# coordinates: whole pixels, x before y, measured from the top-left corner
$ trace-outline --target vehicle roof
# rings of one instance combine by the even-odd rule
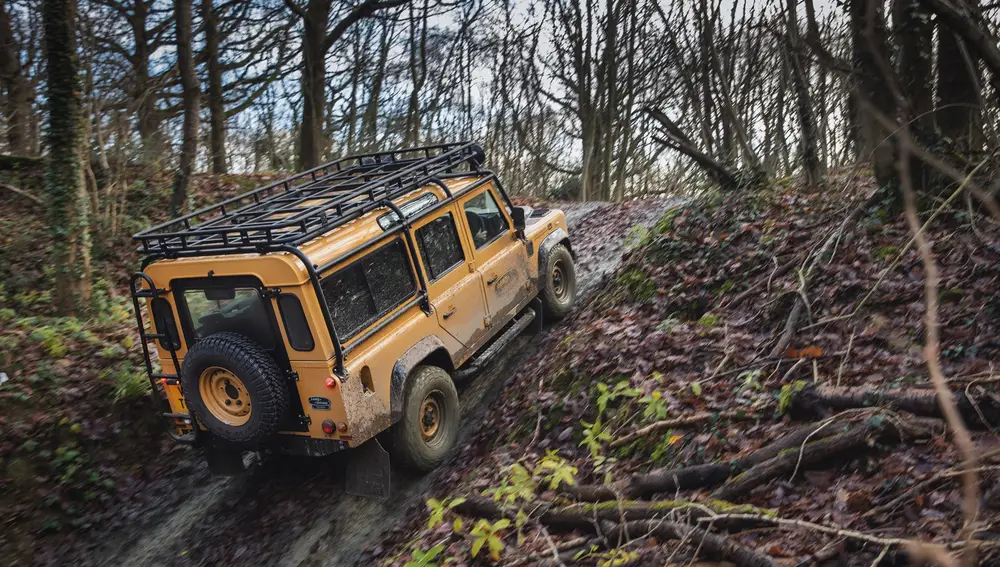
[[[289,251],[298,255],[303,245],[376,209],[391,207],[396,200],[432,183],[442,184],[445,179],[474,175],[482,177],[491,173],[481,168],[486,156],[481,147],[471,141],[348,156],[236,196],[148,228],[132,236],[148,259]]]
[[[211,254],[159,260],[146,269],[155,281],[165,277],[171,278],[204,277],[210,269],[216,275],[254,275],[267,285],[290,285],[306,282],[308,275],[298,258],[287,252],[276,252],[263,255],[251,252],[240,254]],[[379,207],[347,223],[333,228],[298,246],[314,265],[321,266],[337,259],[341,259],[381,236],[387,232],[378,223],[379,218],[392,213],[389,207]],[[391,200],[397,206],[402,206],[427,194],[434,194],[440,202],[447,198],[445,191],[436,183],[429,183]],[[441,180],[453,195],[459,194],[469,186],[490,175],[484,172],[449,178]]]

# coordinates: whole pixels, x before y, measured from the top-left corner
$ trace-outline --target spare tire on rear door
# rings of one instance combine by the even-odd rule
[[[211,335],[197,342],[188,352],[182,364],[181,380],[184,395],[195,416],[215,438],[235,448],[250,449],[259,445],[275,434],[284,420],[289,408],[290,396],[288,381],[272,357],[256,342],[238,333],[224,332]]]

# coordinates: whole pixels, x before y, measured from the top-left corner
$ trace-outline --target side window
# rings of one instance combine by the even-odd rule
[[[324,279],[322,283],[323,292],[341,340],[350,338],[365,327],[412,297],[416,290],[415,280],[402,240],[396,239]]]
[[[475,246],[480,249],[508,230],[507,223],[491,193],[487,190],[466,202],[464,208]]]
[[[298,297],[291,294],[283,293],[278,296],[277,301],[280,313],[290,345],[297,351],[311,351],[314,347],[314,341],[306,319],[302,305]]]
[[[450,270],[464,262],[464,257],[459,240],[454,220],[451,213],[447,213],[419,228],[416,233],[422,259],[431,281],[435,281]]]

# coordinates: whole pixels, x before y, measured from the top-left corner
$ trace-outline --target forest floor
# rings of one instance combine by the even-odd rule
[[[982,565],[1000,565],[1000,437],[1000,398],[994,366],[1000,359],[1000,226],[960,200],[925,199],[921,216],[939,268],[940,361],[980,462],[966,468],[939,410],[923,354],[925,302],[924,269],[903,215],[864,177],[833,178],[827,192],[807,192],[789,182],[764,190],[697,200],[667,214],[649,230],[633,229],[622,265],[510,378],[500,399],[456,457],[459,465],[433,485],[424,508],[375,549],[380,565],[538,565],[689,565],[708,559],[727,565],[909,565],[919,540],[953,549],[968,541]],[[974,519],[967,523],[962,510],[962,475],[969,468],[979,477],[981,491],[971,495]]]
[[[510,565],[679,565],[712,558],[739,565],[903,565],[912,539],[951,545],[970,535],[984,565],[997,561],[999,490],[997,486],[1000,404],[992,365],[999,359],[1000,226],[962,205],[943,207],[927,228],[940,268],[941,363],[981,458],[977,519],[963,532],[959,456],[935,404],[923,356],[923,269],[902,216],[877,195],[868,177],[834,178],[828,191],[812,193],[787,181],[770,188],[680,202],[661,200],[567,206],[583,294],[573,315],[539,335],[526,335],[475,380],[460,387],[464,411],[462,439],[448,465],[424,477],[393,471],[392,498],[385,503],[344,496],[341,459],[271,459],[242,478],[212,478],[197,451],[170,443],[143,418],[147,398],[128,394],[128,381],[106,371],[135,363],[126,309],[102,327],[92,321],[79,330],[65,320],[0,312],[8,382],[0,385],[0,403],[19,410],[3,413],[0,557],[19,565]],[[928,199],[922,222],[942,203]],[[58,328],[35,337],[37,326]]]

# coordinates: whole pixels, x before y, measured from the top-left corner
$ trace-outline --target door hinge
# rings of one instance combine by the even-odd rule
[[[304,414],[299,416],[300,421],[305,425],[311,425],[312,421],[310,417],[310,416]]]
[[[475,262],[469,262],[468,265],[469,271],[470,273],[474,273],[476,270],[476,266]]]
[[[281,288],[264,288],[261,293],[264,298],[270,299],[278,297],[281,292]]]
[[[288,378],[294,381],[299,381],[299,375],[296,371],[290,370],[286,372],[286,376],[287,374]]]

